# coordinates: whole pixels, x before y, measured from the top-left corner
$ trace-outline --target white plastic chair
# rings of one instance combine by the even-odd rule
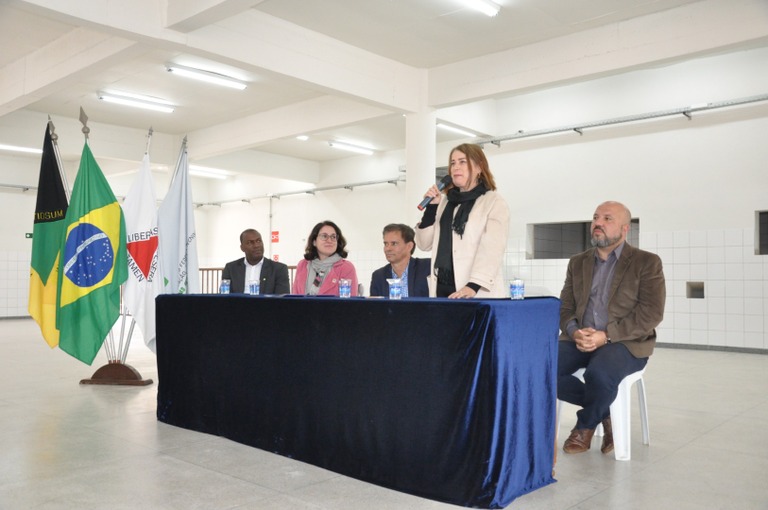
[[[650,436],[646,396],[643,378],[645,368],[628,375],[620,383],[617,396],[610,407],[613,435],[615,459],[625,461],[630,460],[631,456],[631,388],[636,382],[637,386],[639,408],[643,437],[643,444],[650,445]],[[557,400],[557,425],[559,431],[560,416],[562,401]],[[576,370],[573,375],[583,382],[585,369]],[[602,436],[604,431],[601,423],[596,427],[595,436]]]

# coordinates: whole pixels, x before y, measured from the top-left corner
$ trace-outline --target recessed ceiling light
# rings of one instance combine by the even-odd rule
[[[41,149],[16,146],[10,145],[0,144],[0,150],[14,152],[28,153],[37,154],[41,154],[42,150]]]
[[[189,171],[190,175],[196,175],[194,176],[223,180],[228,178],[231,174],[231,172],[224,170],[215,168],[205,167],[197,165],[189,165]]]
[[[462,0],[464,4],[468,7],[483,13],[490,17],[496,16],[500,10],[501,6],[490,0]]]
[[[309,138],[309,136],[305,135],[300,135],[295,137],[297,138],[295,139],[302,141],[307,141]]]
[[[247,87],[247,83],[232,77],[209,71],[192,68],[175,64],[167,64],[167,71],[176,74],[193,79],[239,90],[243,90]]]
[[[111,91],[98,92],[99,99],[106,102],[167,113],[174,112],[174,105],[166,100],[131,93]]]
[[[339,149],[357,153],[367,155],[373,155],[373,150],[369,148],[356,145],[345,142],[334,141],[330,141],[329,144],[331,147]]]
[[[448,131],[459,134],[469,137],[477,137],[478,135],[470,131],[459,128],[441,123],[437,123],[437,127],[442,129]]]

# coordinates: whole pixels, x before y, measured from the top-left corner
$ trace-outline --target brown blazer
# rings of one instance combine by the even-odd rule
[[[665,304],[666,291],[661,259],[655,254],[641,250],[625,243],[615,269],[608,304],[608,318],[607,333],[612,342],[622,342],[636,358],[648,357],[652,354],[656,341],[655,327],[662,321]],[[574,341],[567,336],[566,325],[572,320],[576,320],[581,328],[581,323],[590,295],[596,249],[592,248],[571,258],[568,265],[566,279],[560,297],[562,303],[560,314],[561,341]]]

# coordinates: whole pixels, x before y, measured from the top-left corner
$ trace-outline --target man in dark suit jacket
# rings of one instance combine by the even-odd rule
[[[569,262],[565,283],[561,293],[560,334],[558,366],[558,398],[583,408],[577,412],[577,423],[564,445],[565,453],[582,453],[590,448],[592,436],[597,425],[602,422],[605,430],[601,451],[607,454],[614,449],[609,407],[617,396],[619,384],[624,377],[645,367],[657,341],[655,329],[663,318],[666,293],[662,263],[658,256],[625,243],[632,216],[625,206],[617,202],[605,202],[597,207],[591,226],[591,242],[594,248],[572,257]],[[585,368],[584,383],[572,375],[578,368]]]
[[[222,279],[229,279],[231,283],[231,293],[243,293],[245,289],[246,279],[250,280],[257,275],[260,283],[260,294],[288,294],[290,290],[288,271],[287,265],[264,258],[264,246],[261,234],[253,229],[247,229],[240,234],[240,249],[244,252],[245,257],[226,263],[222,273]]]
[[[375,271],[372,275],[370,291],[370,296],[389,296],[389,286],[387,279],[398,278],[403,279],[407,286],[403,285],[403,297],[429,297],[429,292],[427,282],[430,270],[430,259],[420,259],[411,256],[415,250],[414,232],[412,228],[404,224],[390,224],[384,227],[383,234],[384,252],[389,264]]]

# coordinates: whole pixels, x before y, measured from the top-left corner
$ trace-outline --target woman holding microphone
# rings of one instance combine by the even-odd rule
[[[422,251],[431,251],[432,273],[428,279],[431,296],[454,298],[493,297],[507,297],[508,293],[504,282],[502,265],[508,237],[509,209],[503,198],[496,191],[496,185],[482,148],[474,144],[462,144],[451,150],[449,158],[449,172],[452,182],[441,192],[435,184],[427,190],[424,196],[432,198],[416,230],[416,244]]]

